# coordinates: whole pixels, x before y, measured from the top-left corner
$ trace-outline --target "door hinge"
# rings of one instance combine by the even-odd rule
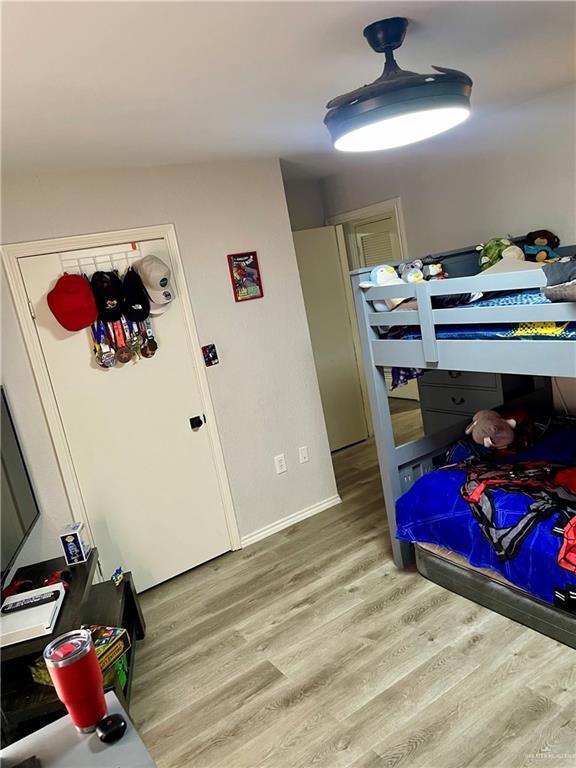
[[[31,301],[29,300],[28,302],[28,306],[30,314],[32,318],[32,319],[36,319],[35,310],[34,312],[34,307]]]

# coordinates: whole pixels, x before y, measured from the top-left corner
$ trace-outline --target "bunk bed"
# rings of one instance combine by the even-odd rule
[[[439,309],[435,297],[482,293],[493,296],[534,295],[547,283],[542,268],[489,275],[478,273],[478,255],[473,248],[434,255],[448,266],[450,277],[444,280],[365,288],[370,269],[353,270],[351,276],[368,391],[373,417],[376,445],[395,564],[402,569],[414,565],[424,577],[576,649],[576,615],[509,581],[502,572],[473,565],[459,553],[444,545],[415,538],[410,542],[397,537],[397,502],[410,497],[412,503],[424,503],[426,496],[412,493],[419,479],[436,472],[445,465],[447,450],[462,438],[469,418],[404,445],[395,445],[383,368],[394,367],[461,372],[490,372],[538,377],[535,381],[550,383],[545,377],[574,377],[576,387],[576,302],[509,303],[487,302],[488,306],[468,304]],[[518,336],[512,329],[534,322],[557,324],[550,338]],[[552,407],[551,388],[545,385],[535,388],[524,400]],[[416,299],[407,311],[401,304],[392,311],[375,311],[385,299]],[[561,255],[575,255],[576,245],[560,249]],[[570,595],[576,600],[576,571],[573,576],[574,591]],[[560,328],[573,330],[568,333],[558,333]]]

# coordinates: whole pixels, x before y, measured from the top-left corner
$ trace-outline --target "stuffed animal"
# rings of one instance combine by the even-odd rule
[[[403,263],[399,264],[398,269],[398,273],[404,282],[408,283],[417,282],[424,282],[423,264],[422,260],[418,259],[411,262]]]
[[[526,237],[526,241],[524,245],[524,252],[528,261],[539,262],[546,262],[553,261],[560,258],[554,249],[560,245],[560,240],[556,235],[547,230],[538,230],[529,233]]]
[[[519,246],[515,245],[510,245],[503,250],[501,256],[502,260],[518,260],[520,261],[525,260],[525,255],[523,251]]]
[[[482,270],[488,269],[488,268],[493,266],[501,260],[503,252],[511,246],[512,244],[511,240],[506,238],[494,238],[478,246],[476,250],[480,251],[479,264]]]
[[[404,281],[400,278],[393,267],[388,265],[380,265],[372,269],[368,281],[360,282],[359,287],[363,289],[367,289],[378,286],[398,285],[404,285]],[[405,299],[403,298],[391,299],[386,299],[382,301],[376,301],[372,302],[376,312],[388,311],[393,309]]]
[[[508,447],[514,442],[515,436],[514,430],[517,424],[516,420],[512,418],[506,419],[497,412],[490,410],[481,410],[475,414],[471,423],[466,429],[465,433],[472,436],[474,442],[487,448],[493,448],[500,449]]]
[[[447,278],[447,275],[442,264],[440,263],[432,263],[424,265],[423,270],[423,275],[426,280],[442,280]]]

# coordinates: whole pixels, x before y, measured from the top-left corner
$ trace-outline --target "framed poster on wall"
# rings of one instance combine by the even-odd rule
[[[240,302],[260,298],[263,296],[263,289],[257,255],[255,251],[242,253],[228,254],[228,259],[229,269],[234,293],[235,301]]]

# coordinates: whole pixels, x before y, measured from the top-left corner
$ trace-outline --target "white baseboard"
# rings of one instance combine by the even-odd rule
[[[331,507],[341,503],[341,499],[339,495],[335,495],[283,518],[256,531],[241,538],[241,546],[245,547],[258,541],[274,534],[300,521],[317,514]]]

